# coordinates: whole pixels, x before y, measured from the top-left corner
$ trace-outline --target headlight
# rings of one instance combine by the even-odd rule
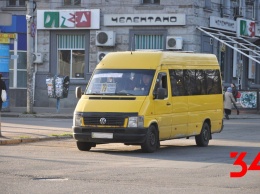
[[[144,120],[143,116],[139,116],[137,117],[129,117],[128,122],[128,127],[138,127],[142,128],[144,125]]]
[[[82,124],[82,122],[83,118],[81,113],[74,113],[73,124],[73,126],[81,126]]]

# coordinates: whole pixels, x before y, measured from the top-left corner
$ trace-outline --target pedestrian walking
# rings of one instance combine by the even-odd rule
[[[2,96],[2,90],[6,90],[6,86],[4,81],[2,79],[2,75],[0,72],[0,96]],[[1,97],[0,100],[1,101],[0,104],[0,112],[2,109],[2,104],[3,102]]]
[[[233,103],[234,105],[235,101],[235,97],[234,99],[232,92],[232,88],[230,87],[228,87],[227,90],[224,95],[224,106],[225,118],[228,119],[229,119],[229,115],[231,114],[232,104]]]
[[[234,106],[237,111],[237,115],[239,115],[239,110],[236,104],[237,100],[238,92],[236,85],[233,83],[231,83],[232,93],[235,100],[235,103],[233,103]]]

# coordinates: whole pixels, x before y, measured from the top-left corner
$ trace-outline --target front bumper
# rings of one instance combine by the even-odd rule
[[[145,140],[148,128],[110,128],[108,127],[104,128],[84,127],[72,127],[73,131],[73,137],[78,141],[86,142],[101,143],[120,143],[139,144],[144,142]],[[100,133],[108,133],[113,134],[113,138],[110,139],[106,138],[92,138],[92,134],[93,132]]]

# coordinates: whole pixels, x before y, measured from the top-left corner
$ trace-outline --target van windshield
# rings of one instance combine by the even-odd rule
[[[94,95],[126,95],[145,96],[149,94],[150,89],[152,81],[154,76],[155,70],[132,70],[105,69],[107,70],[101,69],[103,70],[96,70],[93,75],[87,88],[85,94]]]

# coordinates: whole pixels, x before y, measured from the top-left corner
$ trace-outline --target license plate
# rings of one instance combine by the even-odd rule
[[[113,139],[113,133],[106,133],[92,132],[92,138],[102,138],[109,139]]]

